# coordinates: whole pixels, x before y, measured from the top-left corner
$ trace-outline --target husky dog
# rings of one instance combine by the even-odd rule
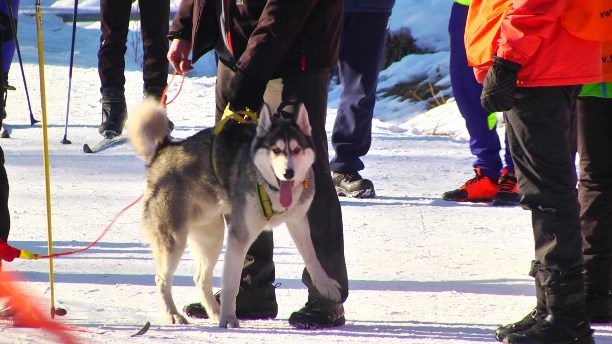
[[[340,301],[339,284],[326,274],[316,256],[311,239],[307,213],[314,195],[314,178],[311,166],[315,160],[307,111],[302,105],[295,119],[286,119],[272,115],[266,105],[261,112],[259,122],[240,123],[234,120],[227,121],[217,136],[212,128],[205,129],[181,142],[172,142],[168,135],[166,115],[162,107],[152,101],[145,101],[130,114],[128,121],[129,137],[138,155],[146,161],[147,168],[141,218],[143,229],[150,241],[157,269],[155,280],[169,324],[186,324],[187,320],[178,312],[171,293],[172,279],[188,241],[196,262],[194,281],[200,292],[201,301],[211,318],[218,319],[220,327],[238,327],[239,323],[235,314],[236,302],[243,265],[249,247],[262,231],[285,223],[303,259],[314,284],[321,294],[334,301]],[[213,269],[222,250],[225,224],[228,229],[220,306],[216,301],[212,291]]]

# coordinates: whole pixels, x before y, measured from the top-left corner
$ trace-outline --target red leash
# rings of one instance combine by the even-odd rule
[[[98,243],[101,239],[108,231],[120,216],[126,211],[138,202],[144,196],[140,194],[140,196],[128,205],[119,211],[119,212],[104,229],[97,239],[86,247],[80,249],[68,251],[57,253],[50,255],[41,255],[40,258],[45,258],[56,257],[73,254],[84,251],[92,247]],[[165,102],[164,100],[169,87],[178,73],[175,71],[170,81],[164,89],[160,100],[161,104],[165,106],[170,104],[177,98],[181,91],[185,78],[185,73],[181,73],[182,77],[180,85],[178,90],[175,96],[169,101]]]
[[[93,242],[87,246],[83,248],[75,250],[57,253],[50,255],[41,255],[41,258],[59,257],[60,256],[68,255],[84,251],[92,247],[99,242],[99,241],[108,231],[119,217],[126,211],[139,201],[144,196],[141,195],[128,205],[123,208],[111,221],[105,228],[98,238]]]
[[[169,87],[172,83],[175,77],[175,76],[179,73],[175,71],[170,81],[170,82],[167,83],[166,87],[165,87],[160,100],[161,105],[166,106],[173,102],[178,96],[180,94],[185,78],[185,73],[181,73],[182,77],[180,85],[178,90],[175,96],[169,101],[165,102],[165,97]]]

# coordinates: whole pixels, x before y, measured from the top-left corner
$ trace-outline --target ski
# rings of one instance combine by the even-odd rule
[[[140,336],[146,333],[149,329],[151,324],[147,321],[142,328],[141,328],[135,333],[131,335],[131,337],[135,337]]]
[[[8,125],[3,123],[1,128],[0,129],[1,132],[0,137],[3,138],[10,138],[10,136],[12,132],[12,127]]]
[[[111,132],[106,134],[104,138],[99,142],[93,146],[89,146],[88,144],[84,144],[83,149],[84,153],[96,153],[109,148],[122,144],[127,141],[127,137],[120,135],[115,135]]]

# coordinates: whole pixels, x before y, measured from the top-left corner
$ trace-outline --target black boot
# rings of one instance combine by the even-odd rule
[[[495,333],[495,338],[500,342],[504,340],[507,336],[511,334],[528,330],[539,322],[545,319],[548,314],[547,313],[545,293],[541,285],[539,280],[536,276],[537,270],[535,261],[532,261],[531,269],[529,275],[535,278],[536,295],[537,303],[534,309],[522,319],[517,322],[498,327]]]
[[[247,255],[241,275],[240,289],[236,298],[236,315],[238,319],[265,319],[276,318],[278,311],[278,305],[276,301],[275,292],[276,286],[272,284],[274,279],[274,273],[275,267],[272,261],[264,259],[256,260],[251,256]],[[210,317],[201,303],[197,302],[184,306],[183,310],[186,315],[192,318],[206,319]],[[220,303],[220,296],[221,290],[215,294],[216,301]]]
[[[268,284],[268,285],[255,289],[241,287],[236,298],[236,314],[237,318],[242,320],[257,319],[272,319],[276,317],[278,313],[278,305],[276,301],[275,292],[276,285]],[[199,319],[205,319],[210,318],[203,306],[200,302],[184,305],[183,312],[189,317]],[[215,294],[215,298],[220,305],[220,298],[221,290]]]
[[[313,329],[335,327],[340,326],[345,324],[345,320],[343,304],[339,302],[319,301],[309,301],[301,309],[291,314],[288,321],[292,327],[303,329]]]
[[[504,343],[527,344],[594,344],[593,333],[586,319],[585,308],[584,280],[581,272],[572,272],[562,273],[550,270],[540,270],[536,276],[545,290],[548,315],[544,320],[539,322],[526,331],[510,334],[504,339]]]
[[[109,132],[114,136],[122,134],[123,129],[127,116],[127,106],[123,89],[113,88],[104,88],[102,91],[102,97],[100,101],[102,104],[102,122],[99,128],[100,134],[106,137]]]
[[[586,314],[587,318],[591,324],[598,323],[612,323],[612,292],[609,290],[604,291],[600,291],[586,290],[585,302],[586,310]]]

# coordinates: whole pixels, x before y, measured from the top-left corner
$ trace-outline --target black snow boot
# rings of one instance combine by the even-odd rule
[[[100,101],[102,104],[102,122],[99,128],[100,134],[106,137],[110,132],[114,136],[122,134],[123,129],[127,116],[127,106],[123,89],[113,88],[104,88],[102,91],[102,97]]]
[[[612,292],[609,290],[604,291],[600,291],[586,290],[586,316],[590,323],[612,323]]]
[[[509,335],[514,333],[526,331],[535,325],[539,322],[544,320],[547,315],[546,300],[545,292],[541,285],[539,280],[536,276],[537,271],[535,261],[532,261],[531,269],[529,275],[535,278],[536,294],[537,303],[534,309],[522,319],[517,322],[498,327],[495,333],[495,338],[501,342]]]
[[[241,274],[241,279],[240,288],[236,298],[236,315],[238,319],[268,319],[275,318],[278,313],[278,305],[276,299],[275,290],[277,286],[272,284],[274,280],[275,270],[275,264],[270,260],[265,259],[259,260],[255,260],[253,256],[247,255],[245,259],[244,267]],[[200,302],[184,305],[183,310],[188,317],[203,319],[210,317]],[[216,301],[220,303],[222,290],[215,294]]]
[[[544,320],[537,323],[526,331],[510,334],[504,339],[504,343],[525,344],[594,344],[593,333],[586,318],[585,308],[584,280],[581,272],[572,272],[562,273],[558,271],[546,270],[539,270],[537,276],[545,292],[548,315]]]

